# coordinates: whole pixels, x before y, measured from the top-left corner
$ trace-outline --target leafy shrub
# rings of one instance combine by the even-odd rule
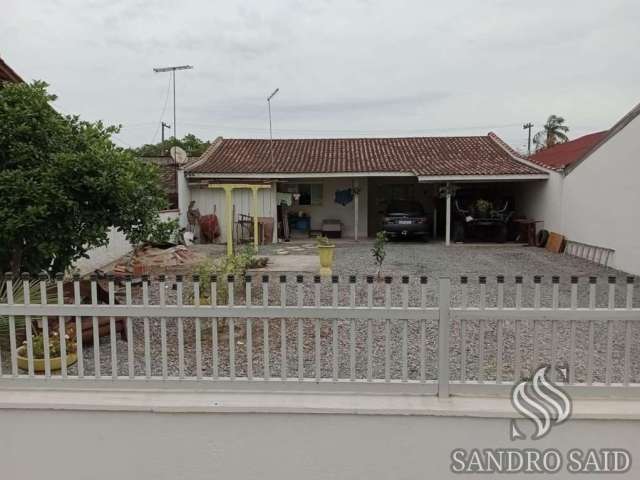
[[[10,333],[9,316],[0,316],[0,344],[8,345],[10,341],[9,337]],[[29,296],[31,304],[40,304],[41,297],[40,292],[39,281],[34,279],[29,281]],[[24,303],[24,298],[23,281],[20,279],[14,279],[12,289],[14,303]],[[16,336],[16,340],[25,338],[25,316],[15,316]],[[8,304],[8,285],[5,279],[1,277],[0,282],[0,303]],[[58,300],[55,292],[47,289],[47,303],[54,303]],[[32,316],[31,318],[33,322],[39,321],[40,317]]]
[[[242,293],[244,285],[244,277],[249,269],[266,267],[266,258],[256,256],[256,250],[252,247],[246,247],[235,255],[226,256],[214,259],[209,259],[199,264],[193,271],[200,276],[201,283],[205,288],[201,287],[200,300],[202,304],[210,304],[210,290],[208,286],[210,275],[217,275],[217,304],[226,304],[228,300],[228,288],[227,275],[234,275],[234,292]]]
[[[328,237],[323,235],[320,235],[316,237],[316,242],[318,246],[331,246],[332,244]]]
[[[61,344],[58,332],[53,330],[49,336],[49,354],[51,358],[56,358],[61,356]],[[33,355],[35,359],[43,359],[45,350],[45,339],[42,334],[32,335]],[[67,354],[76,352],[75,343],[69,334],[66,334],[66,350]],[[26,340],[22,343],[25,345],[27,344]]]
[[[490,213],[493,208],[493,204],[489,201],[482,199],[477,199],[474,205],[476,211],[480,216],[485,217]]]
[[[179,239],[179,234],[180,228],[178,219],[170,219],[168,220],[159,220],[151,227],[148,239],[149,242],[157,244],[177,243]]]

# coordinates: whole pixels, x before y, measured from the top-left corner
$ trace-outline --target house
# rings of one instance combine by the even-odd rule
[[[545,229],[563,234],[568,240],[585,246],[595,253],[597,249],[606,249],[612,253],[608,266],[640,275],[640,214],[637,209],[640,203],[640,150],[640,103],[623,117],[608,131],[594,133],[541,151],[530,157],[532,162],[549,170],[549,179],[545,182],[533,182],[523,185],[519,193],[519,204],[523,213],[533,218],[543,220]]]
[[[186,193],[202,214],[212,213],[215,207],[221,223],[222,237],[231,250],[230,227],[239,214],[272,218],[276,226],[278,221],[278,206],[283,202],[287,203],[290,215],[304,215],[311,230],[319,230],[326,219],[341,221],[343,236],[356,239],[373,236],[380,229],[386,206],[394,199],[406,199],[420,202],[434,220],[434,235],[450,243],[454,187],[491,192],[493,196],[513,197],[524,183],[547,180],[550,174],[548,169],[519,156],[494,134],[482,136],[448,137],[280,139],[272,141],[257,139],[216,139],[197,161],[189,163],[184,170]],[[274,242],[278,232],[274,229]]]

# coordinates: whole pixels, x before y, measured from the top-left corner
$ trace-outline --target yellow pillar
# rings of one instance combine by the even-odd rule
[[[253,212],[252,212],[254,227],[254,246],[257,252],[259,244],[259,235],[258,208],[258,195],[257,197],[258,190],[258,186],[251,186],[252,193],[252,197],[253,203],[252,208]]]
[[[225,185],[223,186],[225,193],[225,215],[226,219],[227,251],[227,255],[229,256],[233,254],[233,228],[232,205],[232,193],[233,187],[230,185]]]

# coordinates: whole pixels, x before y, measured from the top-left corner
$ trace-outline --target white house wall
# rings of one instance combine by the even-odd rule
[[[311,228],[315,230],[320,230],[322,225],[322,221],[326,219],[337,219],[341,221],[343,225],[343,236],[348,237],[353,237],[355,233],[355,200],[344,206],[335,202],[335,191],[353,188],[357,182],[360,189],[358,213],[359,214],[358,229],[360,238],[366,238],[367,234],[367,198],[368,192],[366,179],[362,178],[358,179],[348,178],[328,178],[323,181],[323,196],[321,205],[307,206],[296,206],[291,208],[292,211],[300,212],[304,212],[311,217]],[[299,183],[305,183],[305,179],[300,179]],[[312,183],[308,179],[306,183]]]
[[[226,238],[225,191],[220,188],[192,188],[190,194],[190,198],[195,201],[195,208],[199,209],[201,215],[205,215],[212,214],[216,207],[216,214],[220,223],[221,236],[217,240],[225,243]],[[274,217],[276,204],[274,187],[267,189],[260,189],[258,192],[258,217]],[[237,189],[232,192],[235,209],[236,219],[239,214],[252,215],[252,192],[248,189]]]
[[[544,221],[536,227],[560,233],[570,240],[586,244],[613,249],[615,253],[609,265],[617,269],[640,275],[640,214],[638,210],[640,201],[640,117],[636,117],[633,121],[620,131],[567,174],[551,172],[548,181],[524,182],[517,192],[518,210],[529,218]]]
[[[185,176],[185,172],[183,168],[177,169],[177,185],[178,199],[179,217],[180,227],[186,228],[188,223],[187,216],[188,207],[191,200],[191,196],[188,184]]]
[[[525,215],[529,218],[542,222],[537,224],[537,230],[544,229],[557,232],[562,232],[562,196],[563,174],[555,171],[549,171],[549,178],[545,181],[538,181],[522,182],[518,183],[514,189],[514,196],[516,197],[517,213]]]
[[[587,158],[565,177],[563,189],[563,232],[569,239],[584,243],[613,249],[615,252],[612,266],[631,273],[640,274],[640,167],[640,116],[635,119]]]

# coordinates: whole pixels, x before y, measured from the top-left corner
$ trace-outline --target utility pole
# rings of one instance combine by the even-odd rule
[[[174,144],[178,143],[177,142],[177,133],[176,110],[176,89],[175,74],[176,70],[184,70],[193,69],[193,66],[189,65],[183,65],[181,66],[161,67],[152,69],[155,73],[170,72],[172,73],[173,93],[173,132]]]
[[[528,154],[530,157],[531,153],[531,130],[533,126],[534,125],[530,122],[527,123],[523,125],[523,129],[528,130]]]
[[[161,152],[163,156],[165,152],[164,148],[165,136],[165,128],[171,128],[171,126],[163,121],[162,120],[161,127]]]
[[[276,88],[267,98],[268,106],[269,124],[270,144],[269,142],[270,157],[270,161],[272,166],[273,164],[273,156],[272,143],[273,139],[272,134],[272,126],[270,100],[279,92],[279,88]]]

